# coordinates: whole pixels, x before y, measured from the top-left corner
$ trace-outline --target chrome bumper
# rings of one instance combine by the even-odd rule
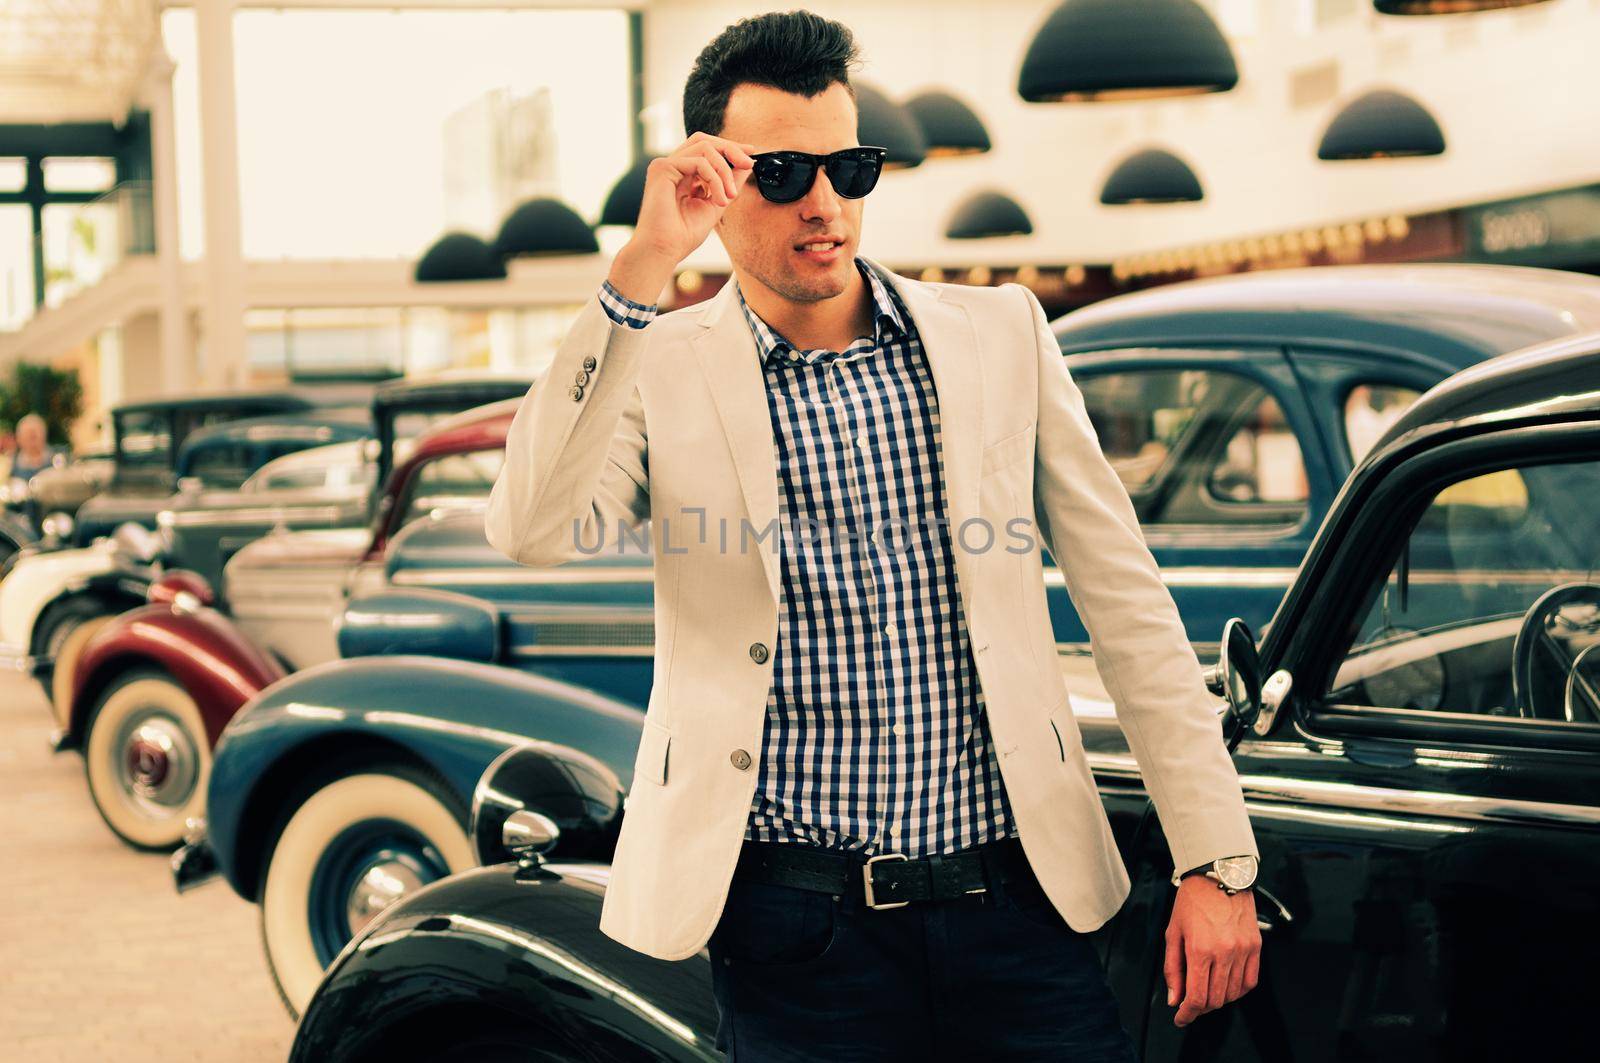
[[[184,844],[172,854],[170,864],[176,889],[180,894],[205,882],[219,873],[215,856],[206,842],[204,820],[190,819]]]

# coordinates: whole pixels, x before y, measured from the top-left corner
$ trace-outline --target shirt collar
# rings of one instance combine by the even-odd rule
[[[897,302],[881,277],[862,257],[856,256],[854,262],[869,284],[874,304],[874,346],[880,349],[895,334],[906,334],[908,330]],[[747,303],[735,280],[741,308],[756,340],[762,364],[779,355],[801,361],[801,355],[794,346],[760,317]]]

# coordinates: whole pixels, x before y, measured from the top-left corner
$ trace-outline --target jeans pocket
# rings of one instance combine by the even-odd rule
[[[765,967],[787,967],[819,961],[831,951],[839,933],[839,904],[830,894],[767,883],[733,880],[722,915],[715,930],[718,950],[736,964]]]
[[[1003,887],[1006,899],[1004,909],[1012,912],[1018,917],[1038,926],[1054,929],[1070,929],[1064,918],[1036,880],[1029,878],[1006,883]]]

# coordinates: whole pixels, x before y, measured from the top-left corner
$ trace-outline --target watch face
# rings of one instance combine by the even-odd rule
[[[1214,864],[1214,868],[1221,883],[1230,889],[1241,890],[1251,887],[1256,879],[1257,871],[1257,859],[1251,856],[1239,856],[1219,859]]]

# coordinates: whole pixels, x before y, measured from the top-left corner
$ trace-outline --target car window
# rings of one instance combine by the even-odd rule
[[[1567,721],[1600,726],[1600,522],[1600,508],[1589,503],[1600,490],[1600,462],[1574,462],[1505,469],[1464,478],[1436,492],[1384,581],[1370,590],[1372,601],[1327,696],[1341,705]]]
[[[1377,383],[1363,383],[1355,386],[1347,393],[1343,413],[1345,435],[1352,462],[1359,462],[1377,440],[1421,394],[1417,389],[1396,385]]]
[[[1256,404],[1248,419],[1236,429],[1209,472],[1207,483],[1212,498],[1227,503],[1305,503],[1309,495],[1309,487],[1302,454],[1297,438],[1290,428],[1276,399],[1265,395]]]
[[[407,487],[408,501],[399,527],[436,510],[468,507],[485,504],[505,458],[503,447],[486,450],[441,456],[426,462],[414,472]]]
[[[170,425],[165,411],[128,411],[117,416],[118,461],[125,469],[166,468],[170,459]]]
[[[180,475],[198,477],[207,488],[230,488],[239,486],[254,468],[253,448],[244,444],[208,445],[185,453],[185,466]]]
[[[1258,382],[1237,372],[1207,368],[1151,368],[1086,374],[1078,381],[1102,450],[1124,484],[1144,525],[1180,525],[1253,526],[1293,524],[1304,515],[1309,486],[1300,443],[1276,399]]]

